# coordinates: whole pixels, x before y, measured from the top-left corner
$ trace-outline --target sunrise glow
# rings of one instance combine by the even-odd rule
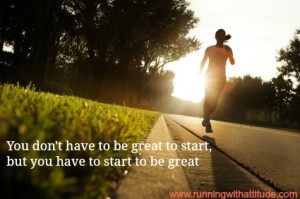
[[[174,85],[174,89],[173,96],[186,100],[194,102],[199,102],[204,98],[203,83],[203,75],[199,75],[200,64],[201,58],[196,55],[192,53],[181,60],[177,62],[175,62],[171,64],[166,67],[168,69],[172,69],[175,73],[176,75],[173,81]]]
[[[173,96],[186,100],[197,102],[201,101],[204,96],[202,79],[197,73],[205,48],[215,44],[214,33],[220,28],[225,29],[227,33],[232,35],[232,39],[227,43],[232,48],[236,63],[233,67],[227,62],[226,73],[228,77],[241,77],[249,74],[254,77],[258,76],[265,80],[270,80],[277,75],[277,67],[281,64],[276,61],[276,57],[279,50],[287,45],[295,30],[300,26],[299,21],[298,8],[300,5],[300,0],[280,1],[260,1],[256,0],[250,1],[242,1],[230,0],[226,1],[208,0],[189,0],[190,4],[190,8],[200,20],[198,26],[189,33],[196,37],[202,44],[200,50],[192,53],[181,59],[166,66],[166,69],[174,71],[175,75]]]

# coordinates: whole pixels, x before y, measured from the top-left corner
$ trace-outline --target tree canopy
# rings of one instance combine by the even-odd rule
[[[1,1],[0,15],[0,45],[12,48],[11,53],[0,48],[1,58],[0,62],[1,66],[0,74],[6,81],[27,83],[31,81],[39,88],[68,91],[91,98],[98,98],[102,91],[98,88],[108,87],[112,84],[120,85],[116,93],[130,89],[139,95],[149,98],[150,93],[156,93],[150,90],[157,87],[149,86],[160,78],[154,78],[154,73],[166,78],[172,78],[172,75],[163,75],[163,67],[167,63],[177,60],[188,53],[200,47],[200,42],[196,39],[188,36],[189,31],[194,28],[198,21],[193,12],[188,9],[188,3],[184,0],[143,0],[139,1],[133,0],[93,0],[89,1],[81,0],[47,0],[43,1],[33,0],[24,1],[14,0],[10,1]]]
[[[280,49],[279,54],[277,58],[277,61],[284,63],[283,64],[282,66],[278,68],[278,69],[281,74],[282,75],[290,77],[294,77],[299,83],[300,81],[300,28],[295,31],[294,37],[290,42],[287,47],[283,48]]]

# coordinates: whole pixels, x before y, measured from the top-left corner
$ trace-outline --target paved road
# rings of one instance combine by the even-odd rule
[[[165,115],[166,120],[171,122],[173,121],[182,126],[190,132],[214,145],[225,154],[237,162],[241,166],[245,168],[272,185],[274,187],[284,191],[296,191],[300,194],[300,134],[290,132],[271,129],[228,123],[216,121],[212,121],[214,133],[205,133],[204,129],[201,125],[202,118],[199,118],[176,115]]]
[[[162,143],[162,150],[142,150],[140,158],[144,159],[149,163],[144,166],[138,166],[134,164],[129,170],[128,174],[121,182],[113,198],[126,199],[137,199],[141,198],[146,199],[167,199],[171,198],[170,193],[175,192],[184,192],[201,194],[223,191],[231,192],[236,190],[248,192],[252,190],[259,191],[276,191],[264,182],[233,161],[221,152],[212,147],[208,144],[208,148],[213,150],[197,150],[184,150],[180,147],[173,150],[167,150],[167,143],[177,144],[178,147],[188,143],[205,146],[207,143],[184,128],[174,121],[169,117],[165,115],[165,117],[161,116],[154,126],[145,143],[152,144]],[[174,166],[174,161],[181,160],[196,160],[196,157],[199,161],[192,165],[178,165],[171,169],[171,161]],[[165,162],[161,165],[150,165],[151,159],[157,159],[160,158]],[[184,117],[171,116],[178,121],[182,121]],[[203,195],[197,195],[197,198],[207,198]],[[194,118],[184,118],[190,121]],[[191,124],[192,127],[197,127],[197,125]],[[213,198],[221,198],[217,196]]]

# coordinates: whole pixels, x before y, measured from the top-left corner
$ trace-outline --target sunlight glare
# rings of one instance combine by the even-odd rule
[[[191,101],[196,103],[201,101],[204,97],[203,84],[202,77],[201,79],[200,75],[192,74],[190,75],[177,75],[173,81],[175,86],[173,96],[186,100]]]
[[[191,101],[196,103],[201,101],[204,97],[203,82],[203,76],[201,76],[198,73],[200,67],[200,63],[199,52],[195,53],[192,53],[177,62],[171,63],[166,67],[166,69],[171,70],[175,73],[175,77],[173,81],[174,85],[174,89],[173,96],[177,97],[181,99]]]

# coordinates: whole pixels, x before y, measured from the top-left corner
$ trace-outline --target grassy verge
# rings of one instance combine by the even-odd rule
[[[131,143],[138,142],[144,139],[159,115],[159,113],[141,110],[118,106],[108,105],[73,97],[53,95],[54,94],[36,92],[30,88],[22,88],[18,86],[8,85],[0,85],[0,137],[1,143],[0,147],[1,161],[0,185],[2,190],[0,194],[0,198],[100,198],[104,197],[112,190],[116,187],[116,183],[124,170],[124,167],[101,166],[89,167],[91,166],[75,167],[56,167],[46,166],[36,167],[32,170],[28,167],[7,166],[7,156],[18,158],[26,157],[29,158],[50,158],[55,159],[56,155],[63,158],[72,157],[76,157],[88,159],[90,157],[101,159],[112,157],[117,158],[123,158],[131,156],[130,151],[88,151],[36,151],[32,150],[26,151],[21,150],[17,151],[8,151],[8,146],[6,141],[15,141],[19,143],[33,143],[38,140],[42,143],[51,143],[68,140],[71,142],[99,143],[97,142],[112,143],[114,139],[121,143]]]

